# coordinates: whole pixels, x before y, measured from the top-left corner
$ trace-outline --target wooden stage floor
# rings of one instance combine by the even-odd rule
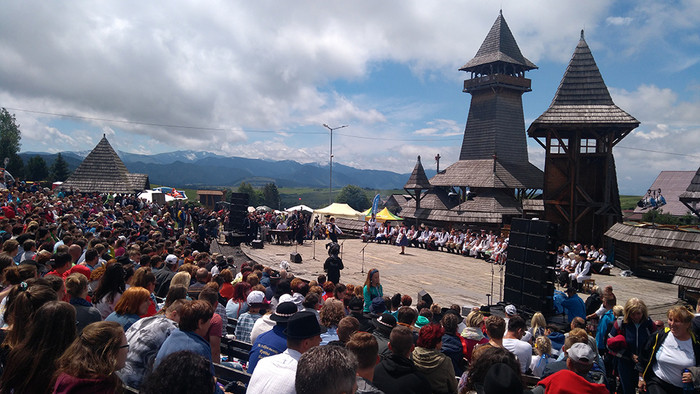
[[[390,296],[396,293],[409,294],[415,301],[420,290],[425,289],[439,305],[446,306],[454,303],[462,306],[487,305],[487,294],[493,294],[491,305],[501,301],[501,268],[481,260],[443,252],[406,247],[406,255],[399,255],[400,247],[384,244],[364,243],[357,239],[344,239],[342,243],[342,258],[345,268],[341,273],[341,283],[363,284],[369,269],[378,268],[385,294]],[[619,269],[614,268],[609,276],[593,275],[597,285],[612,285],[619,304],[623,305],[629,298],[637,297],[645,301],[653,318],[664,320],[667,309],[678,302],[676,285],[633,277],[621,277]],[[243,244],[240,249],[251,259],[279,270],[280,261],[289,260],[289,254],[298,251],[304,260],[301,264],[291,264],[291,271],[294,275],[311,280],[323,273],[323,264],[328,255],[323,241],[317,241],[315,245],[310,241],[301,246],[265,244],[263,249],[253,249]],[[222,246],[222,252],[227,255],[232,248]],[[588,295],[580,294],[584,300]],[[364,266],[362,251],[364,247]]]

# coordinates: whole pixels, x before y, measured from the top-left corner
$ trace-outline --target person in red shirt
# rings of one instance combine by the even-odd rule
[[[576,343],[567,350],[567,369],[562,370],[551,375],[539,381],[537,386],[533,389],[533,393],[589,394],[605,394],[609,392],[604,384],[590,383],[585,377],[592,367],[596,356],[593,350],[587,343]]]

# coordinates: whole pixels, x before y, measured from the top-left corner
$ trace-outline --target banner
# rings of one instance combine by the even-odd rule
[[[372,205],[371,215],[376,215],[376,214],[379,210],[379,205],[381,202],[380,194],[378,194],[374,197]]]

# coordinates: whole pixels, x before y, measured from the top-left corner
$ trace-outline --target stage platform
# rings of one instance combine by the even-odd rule
[[[434,301],[444,307],[454,303],[463,306],[473,306],[486,305],[489,301],[486,294],[493,294],[489,303],[495,304],[501,301],[502,266],[494,265],[481,260],[448,253],[407,247],[405,255],[399,255],[400,247],[385,244],[365,243],[358,239],[342,239],[342,258],[345,268],[341,273],[341,283],[363,284],[369,269],[375,268],[379,270],[385,296],[396,293],[409,294],[416,301],[418,291],[424,289],[431,295]],[[610,275],[593,275],[598,286],[612,285],[619,304],[623,305],[629,298],[638,297],[646,302],[654,319],[666,320],[665,313],[670,307],[678,302],[676,285],[633,277],[621,277],[619,269],[614,268]],[[291,263],[291,271],[294,275],[311,280],[323,273],[323,264],[328,255],[323,241],[307,242],[300,246],[265,244],[263,249],[254,249],[242,244],[241,249],[250,259],[278,269],[281,261],[289,261],[289,254],[296,251],[302,255],[304,261],[300,264]],[[227,254],[228,247],[222,247],[222,253]],[[580,294],[584,301],[588,294]],[[364,251],[364,269],[363,264],[363,247]]]

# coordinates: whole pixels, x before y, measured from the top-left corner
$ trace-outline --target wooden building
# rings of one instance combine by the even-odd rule
[[[402,211],[402,216],[409,220],[448,224],[471,223],[486,227],[496,228],[509,223],[511,218],[522,216],[522,200],[532,195],[535,190],[542,188],[543,172],[529,162],[528,156],[522,104],[522,94],[531,90],[531,81],[525,77],[525,72],[538,67],[523,56],[503,16],[500,12],[497,18],[474,58],[465,64],[460,70],[469,73],[469,79],[465,80],[463,91],[472,95],[459,161],[438,172],[428,182],[419,159],[409,180],[404,188],[413,198]]]
[[[679,200],[694,214],[700,219],[700,167],[696,172],[690,183],[684,192],[679,195]]]
[[[61,185],[60,189],[78,191],[88,193],[94,192],[105,193],[137,193],[150,188],[150,182],[147,174],[141,174],[129,173],[124,164],[107,140],[105,134],[96,147],[92,150],[69,178]]]
[[[216,209],[216,203],[223,201],[224,196],[224,192],[220,190],[198,190],[197,194],[199,202],[205,206],[210,209]]]
[[[632,271],[635,275],[660,280],[670,281],[678,268],[685,268],[698,269],[700,262],[700,230],[696,227],[690,227],[686,229],[669,226],[662,226],[616,223],[604,234],[613,240],[614,248],[614,261],[616,265]]]
[[[559,239],[601,245],[605,231],[615,223],[622,220],[613,147],[640,124],[637,120],[614,104],[581,30],[581,37],[549,108],[531,124],[527,132],[546,150],[543,195],[546,220],[559,224]]]

